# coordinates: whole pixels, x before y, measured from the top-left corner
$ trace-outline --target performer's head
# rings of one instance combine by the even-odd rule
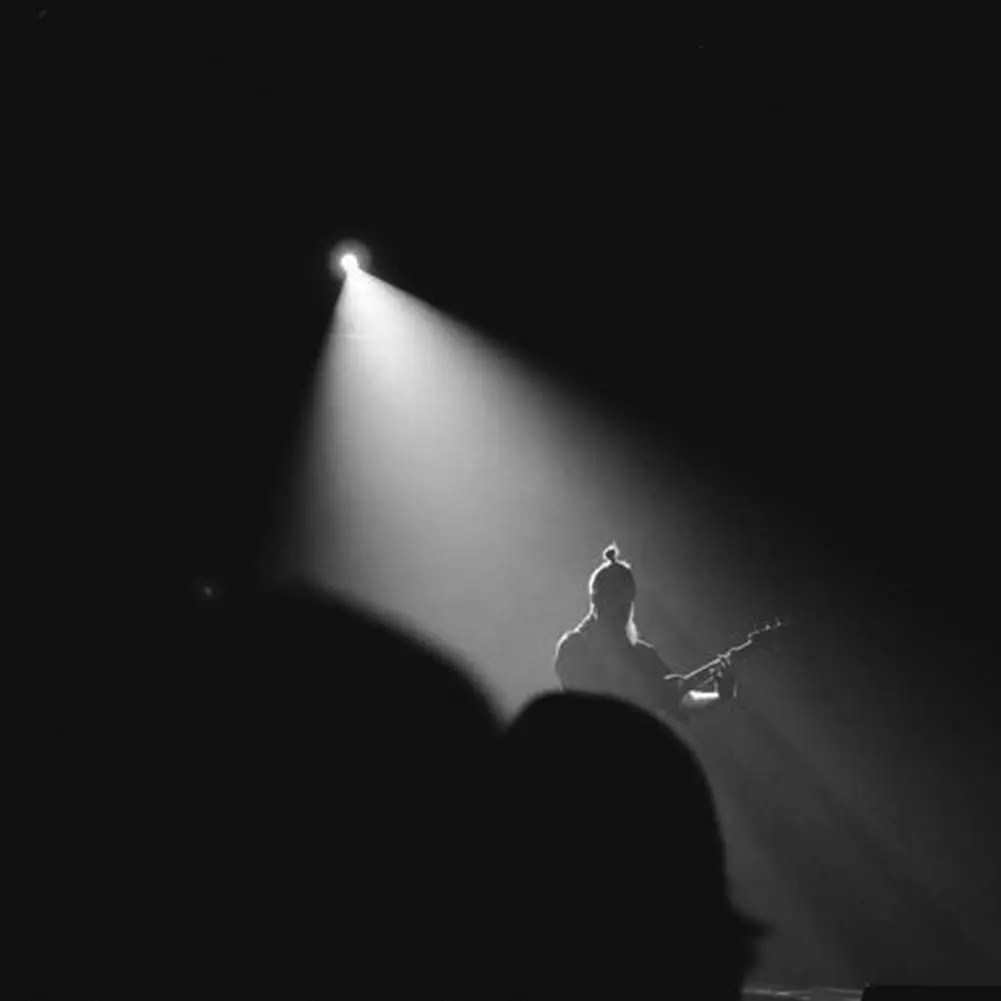
[[[603,553],[604,561],[592,574],[589,583],[589,590],[592,614],[604,625],[627,631],[631,639],[636,639],[633,615],[636,592],[636,584],[630,565],[619,560],[619,549],[613,542]]]

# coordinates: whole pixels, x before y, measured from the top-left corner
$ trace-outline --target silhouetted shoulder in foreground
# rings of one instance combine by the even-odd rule
[[[41,789],[34,885],[35,987],[47,997],[146,998],[476,996],[467,979],[478,966],[479,929],[469,916],[492,895],[479,878],[491,764],[500,727],[489,702],[462,668],[421,642],[357,609],[303,589],[233,598],[164,618],[128,651],[81,651],[76,679],[53,684],[48,712],[36,722],[34,780]]]

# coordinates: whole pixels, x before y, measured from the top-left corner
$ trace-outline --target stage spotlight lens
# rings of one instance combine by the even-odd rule
[[[352,253],[346,253],[341,256],[340,261],[341,267],[346,274],[360,269],[360,263],[356,254]]]

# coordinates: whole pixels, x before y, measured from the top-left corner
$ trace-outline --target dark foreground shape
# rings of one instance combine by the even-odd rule
[[[147,616],[140,626],[110,619],[106,629],[93,629],[91,645],[38,686],[28,751],[37,825],[32,860],[31,981],[38,997],[169,998],[474,996],[469,979],[483,970],[481,926],[475,917],[493,897],[484,865],[483,840],[498,722],[482,694],[456,666],[410,637],[350,607],[301,591],[269,596],[231,597],[217,605]]]
[[[868,985],[862,994],[862,1001],[1001,1001],[1001,985],[992,986],[926,985]]]
[[[520,927],[525,944],[521,983],[512,986],[512,997],[640,997],[736,999],[754,958],[754,941],[764,929],[736,912],[728,897],[723,846],[711,794],[702,770],[688,748],[664,725],[640,709],[608,697],[580,694],[542,696],[526,708],[507,733],[507,783],[512,803],[508,838],[516,868],[509,884],[522,899]]]

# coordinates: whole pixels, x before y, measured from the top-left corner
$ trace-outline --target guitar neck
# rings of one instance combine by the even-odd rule
[[[695,670],[687,674],[671,676],[673,681],[679,685],[680,689],[684,693],[708,683],[715,677],[721,675],[731,668],[735,662],[740,660],[755,644],[758,637],[786,626],[786,622],[776,619],[760,627],[753,630],[742,643],[733,646]]]
[[[739,659],[741,655],[751,648],[753,644],[753,638],[748,638],[745,642],[731,647],[727,650],[693,671],[682,676],[681,687],[686,692],[707,683],[715,676],[721,674],[733,666],[734,658]]]

